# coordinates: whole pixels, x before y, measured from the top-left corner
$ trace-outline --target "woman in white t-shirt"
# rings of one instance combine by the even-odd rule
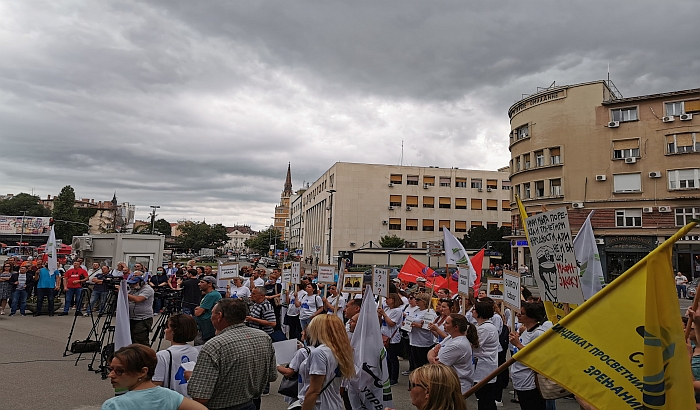
[[[305,288],[305,295],[296,295],[298,296],[295,301],[295,305],[299,308],[299,318],[301,326],[301,330],[304,331],[312,319],[323,312],[324,304],[321,297],[316,294],[317,290],[317,286],[313,283],[308,283]]]
[[[523,303],[520,311],[517,315],[521,324],[526,328],[520,335],[516,332],[511,332],[509,336],[510,343],[513,347],[512,354],[514,354],[528,344],[545,331],[541,324],[544,319],[544,308],[540,303]],[[536,373],[532,370],[519,362],[516,362],[511,366],[510,371],[514,389],[517,393],[522,409],[523,403],[527,403],[527,408],[537,410],[545,410],[546,406],[546,402],[541,396],[536,386],[535,381]]]
[[[387,308],[378,308],[378,314],[381,326],[382,337],[389,341],[387,348],[387,360],[390,379],[390,383],[393,385],[398,383],[399,369],[399,365],[398,356],[401,351],[401,336],[399,332],[403,319],[402,303],[400,295],[391,292],[386,299]]]
[[[498,332],[491,319],[494,314],[493,302],[485,301],[476,302],[472,313],[477,322],[477,328],[479,344],[479,348],[474,349],[473,354],[476,359],[473,379],[476,384],[490,374],[498,367],[498,350],[500,346]],[[497,379],[495,377],[475,393],[478,400],[478,410],[495,410],[497,405],[495,403],[497,390],[499,387],[496,383]]]
[[[238,277],[233,279],[233,285],[229,287],[229,294],[231,298],[250,298],[251,294],[250,288],[243,286],[242,278]]]
[[[290,292],[288,306],[286,314],[285,323],[289,328],[289,335],[290,339],[296,338],[297,340],[301,341],[301,333],[302,331],[299,316],[301,308],[296,305],[296,301],[306,296],[306,291],[302,290],[302,285],[293,285],[298,290]]]
[[[399,331],[402,338],[402,346],[404,354],[404,358],[408,358],[409,362],[409,370],[402,372],[402,375],[408,376],[410,372],[416,368],[410,353],[410,339],[409,332],[403,329]],[[408,302],[404,306],[403,311],[404,321],[408,320],[408,316],[409,318],[418,308],[416,301],[415,294],[411,293],[408,297]]]
[[[168,349],[157,352],[157,356],[158,362],[152,379],[155,385],[162,386],[178,392],[184,396],[189,397],[187,393],[187,381],[184,377],[184,370],[180,365],[190,362],[196,362],[199,351],[195,348],[187,343],[193,341],[197,335],[198,330],[196,321],[192,316],[184,314],[174,314],[168,320],[165,331],[165,339],[171,342],[171,346]]]
[[[343,322],[335,315],[320,314],[314,317],[307,328],[306,332],[311,344],[317,346],[300,366],[299,374],[303,383],[299,393],[302,397],[302,410],[344,410],[344,405],[339,389],[343,378],[351,379],[355,377],[355,367],[353,361],[353,350],[348,339],[344,337],[336,337],[343,334],[344,328]]]
[[[462,393],[464,393],[472,387],[474,382],[473,375],[474,371],[473,360],[473,348],[478,348],[479,344],[478,333],[476,327],[467,321],[466,317],[460,314],[452,314],[448,316],[444,324],[444,329],[448,336],[438,344],[429,352],[428,357],[430,363],[434,364],[439,363],[452,367],[458,375]]]
[[[325,306],[328,314],[334,314],[342,320],[344,319],[343,312],[346,306],[346,300],[342,294],[338,293],[336,284],[329,284],[328,287],[328,292],[330,295],[324,301]],[[337,300],[337,306],[335,305]]]
[[[435,316],[433,311],[428,308],[431,301],[430,295],[423,293],[415,295],[417,303],[418,310],[414,311],[408,318],[411,323],[411,330],[409,334],[409,341],[411,348],[411,355],[416,368],[428,363],[427,355],[429,351],[435,344],[431,331],[427,329],[426,317],[432,316],[427,320],[431,322]]]
[[[440,299],[437,308],[438,317],[430,324],[428,325],[428,329],[433,333],[435,342],[438,343],[448,336],[448,335],[444,328],[444,324],[447,319],[452,312],[452,308],[455,303],[450,299]]]

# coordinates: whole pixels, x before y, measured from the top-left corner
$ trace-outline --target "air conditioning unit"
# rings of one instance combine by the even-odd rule
[[[382,225],[388,225],[388,221],[387,220],[383,220],[382,223]]]
[[[643,207],[642,211],[644,212],[642,213],[653,213],[653,207]]]
[[[672,122],[674,121],[674,117],[672,116],[665,116],[661,118],[664,123]]]
[[[388,185],[388,187],[393,187],[394,185],[394,184],[390,182]]]
[[[619,121],[610,121],[608,124],[608,128],[615,128],[619,127],[620,123]]]
[[[658,209],[659,212],[664,213],[670,213],[671,211],[671,207],[669,206],[659,206]]]
[[[388,206],[388,210],[394,210],[394,207],[392,206]]]
[[[661,178],[662,176],[661,172],[657,171],[652,171],[654,172],[649,172],[649,178]]]
[[[598,245],[603,245],[604,243],[604,239],[602,238],[595,238],[595,243]]]
[[[584,203],[582,202],[573,202],[572,205],[573,208],[576,209],[583,209],[584,207]]]
[[[628,164],[635,164],[637,162],[637,158],[635,157],[629,157],[625,158],[625,163]]]
[[[482,192],[484,190],[482,188],[478,188],[478,192]]]
[[[492,192],[492,188],[487,188],[487,192]]]
[[[429,187],[429,186],[427,183],[423,185],[424,189],[428,189]]]
[[[411,206],[407,206],[406,209],[406,211],[411,211],[412,207]]]
[[[354,246],[352,247],[356,246],[356,243],[355,242],[350,242],[350,246]]]
[[[326,210],[331,210],[331,208],[332,207],[328,206],[327,205]]]
[[[606,181],[606,175],[596,175],[596,181]]]
[[[678,118],[682,121],[687,121],[692,120],[693,115],[691,114],[683,114]]]

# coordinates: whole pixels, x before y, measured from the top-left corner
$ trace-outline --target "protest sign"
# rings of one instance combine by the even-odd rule
[[[487,284],[487,296],[494,300],[503,300],[503,279],[495,279],[489,278]]]
[[[431,309],[427,309],[429,310],[424,314],[422,321],[423,320],[422,328],[425,329],[429,329],[429,324],[433,323],[437,317],[437,312]]]
[[[463,296],[469,296],[469,289],[474,285],[471,282],[471,271],[469,266],[465,265],[457,265],[458,272],[458,276],[459,280],[458,285],[458,293]]]
[[[277,365],[284,365],[290,363],[293,357],[297,350],[297,345],[298,341],[294,338],[290,340],[286,340],[272,343],[273,348],[275,352],[275,356]]]
[[[222,280],[230,280],[239,277],[239,263],[225,263],[219,265],[218,270],[217,279]]]
[[[292,278],[292,283],[298,284],[302,282],[300,280],[301,278],[301,266],[300,262],[292,262],[291,264]],[[296,277],[296,282],[295,280]]]
[[[362,287],[363,279],[364,275],[362,273],[356,274],[358,273],[347,273],[343,275],[343,283],[342,292],[351,293],[362,293]]]
[[[284,287],[285,286],[291,284],[291,269],[284,269],[282,272],[282,277],[281,281]]]
[[[521,299],[520,294],[520,277],[519,273],[513,271],[503,270],[503,298],[504,304],[515,312],[519,311]]]
[[[327,265],[318,265],[318,283],[336,283],[335,276],[335,265]]]
[[[554,210],[538,214],[526,219],[526,224],[530,249],[533,256],[533,272],[544,301],[580,304],[584,301],[579,274],[579,269],[574,251],[567,210],[563,207]]]
[[[388,284],[389,270],[385,269],[373,267],[373,278],[372,289],[374,295],[388,297]]]

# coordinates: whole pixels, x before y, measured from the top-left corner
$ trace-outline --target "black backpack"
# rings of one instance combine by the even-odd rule
[[[508,327],[504,324],[502,328],[501,332],[499,336],[499,340],[500,344],[504,351],[506,351],[508,347],[509,341],[509,333],[510,331]]]

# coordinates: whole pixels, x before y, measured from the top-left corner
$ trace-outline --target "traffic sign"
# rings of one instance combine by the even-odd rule
[[[319,245],[313,245],[313,253],[317,255],[321,253],[321,246]]]

